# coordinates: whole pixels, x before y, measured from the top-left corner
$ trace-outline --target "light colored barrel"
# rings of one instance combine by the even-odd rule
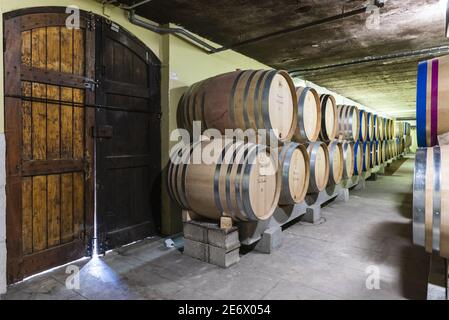
[[[378,117],[377,120],[378,120],[379,140],[382,141],[385,139],[385,119],[382,117]]]
[[[175,149],[172,154],[171,161],[168,171],[168,180],[169,192],[173,200],[177,202],[183,209],[190,210],[206,218],[216,220],[225,215],[229,216],[236,221],[253,221],[266,220],[271,217],[279,202],[281,187],[280,177],[277,173],[276,162],[265,147],[251,143],[235,142],[224,139],[215,139],[211,141],[207,140],[182,148]]]
[[[414,188],[413,195],[413,240],[414,244],[425,248],[428,253],[435,253],[444,258],[449,259],[449,146],[443,146],[439,147],[417,149],[415,161]]]
[[[192,85],[182,97],[179,104],[180,121],[182,127],[192,131],[194,121],[201,122],[202,131],[213,128],[224,134],[226,129],[240,129],[245,130],[250,129],[257,130],[264,129],[275,138],[283,142],[292,139],[297,124],[297,100],[296,91],[292,79],[287,72],[272,70],[249,70],[231,72],[213,77]]]
[[[346,141],[347,142],[343,142],[344,162],[343,179],[350,179],[353,177],[354,173],[354,144],[355,143]]]
[[[309,154],[310,160],[310,181],[308,190],[308,194],[317,193],[322,191],[326,188],[329,178],[330,173],[329,156],[329,152],[327,146],[322,142],[315,142],[309,144],[307,149]]]
[[[417,86],[417,135],[419,147],[430,147],[438,144],[438,136],[445,133],[449,132],[449,55],[426,61],[421,62],[418,67]]]
[[[330,164],[330,174],[329,179],[328,186],[338,185],[341,181],[343,177],[344,165],[344,155],[342,143],[336,140],[328,144]]]
[[[302,143],[315,142],[319,136],[321,128],[321,105],[319,96],[315,89],[308,87],[298,87],[296,92],[298,99],[297,125],[294,137],[294,141]]]
[[[376,143],[375,141],[371,141],[370,144],[370,168],[372,169],[376,167],[377,165],[377,148]]]
[[[376,141],[376,165],[380,165],[383,164],[382,157],[382,142],[380,141]]]
[[[306,146],[295,143],[291,143],[281,148],[279,155],[279,163],[282,176],[282,185],[279,203],[281,205],[291,205],[299,203],[304,200],[308,190],[310,175],[310,161]]]
[[[363,142],[359,141],[356,141],[354,145],[354,175],[357,176],[361,175],[363,172],[363,164],[364,160],[363,147]]]
[[[338,131],[338,111],[335,98],[332,95],[324,94],[320,96],[321,106],[321,125],[320,140],[326,142],[332,141],[337,137]]]
[[[385,140],[381,142],[382,154],[382,163],[388,162],[387,161],[387,145]]]
[[[374,133],[374,139],[372,139],[377,141],[380,140],[380,136],[379,119],[378,115],[374,114],[373,113],[373,117]]]
[[[371,167],[371,144],[369,141],[365,141],[364,143],[363,141],[363,162],[362,169],[363,167],[363,172],[367,172],[370,171]]]
[[[360,122],[359,129],[359,140],[364,141],[366,141],[368,136],[368,120],[367,113],[363,110],[359,110],[359,124]]]
[[[359,116],[359,112],[358,108],[354,106],[342,105],[338,106],[339,128],[339,138],[346,140],[354,141],[358,140],[359,136],[360,121]]]
[[[367,133],[367,140],[370,141],[374,141],[375,139],[375,132],[374,119],[374,115],[371,113],[367,113],[367,126],[368,124]]]

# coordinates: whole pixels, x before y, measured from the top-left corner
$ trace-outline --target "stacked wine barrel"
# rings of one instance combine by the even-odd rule
[[[449,145],[418,149],[415,160],[415,170],[413,196],[413,238],[414,244],[423,247],[429,253],[433,253],[439,255],[444,258],[449,259]]]
[[[438,136],[449,132],[449,56],[444,56],[436,59],[420,62],[418,67],[417,82],[417,102],[416,106],[417,122],[417,138],[419,147],[430,147],[438,145]]]
[[[328,94],[320,94],[311,87],[295,87],[288,72],[275,70],[246,70],[232,72],[216,76],[194,84],[187,90],[180,100],[178,108],[178,125],[189,132],[191,138],[195,133],[201,137],[179,143],[173,148],[170,156],[171,162],[168,168],[168,191],[172,199],[183,209],[208,219],[216,220],[226,216],[238,222],[263,221],[271,217],[278,206],[293,206],[303,202],[307,194],[315,194],[371,169],[384,162],[387,156],[393,156],[397,141],[393,141],[395,129],[393,121],[348,105],[337,106],[335,97]]]

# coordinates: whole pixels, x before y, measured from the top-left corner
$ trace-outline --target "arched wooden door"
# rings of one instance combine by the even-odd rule
[[[41,9],[15,12],[5,17],[5,105],[7,169],[7,265],[8,282],[12,283],[43,270],[75,260],[85,255],[87,244],[92,237],[93,223],[93,178],[91,169],[93,165],[93,140],[90,130],[94,125],[94,110],[85,106],[94,104],[95,94],[85,86],[94,76],[95,48],[95,35],[90,15],[82,13],[80,29],[67,29],[66,24],[67,15],[63,9],[47,10]]]
[[[160,171],[161,166],[160,105],[160,62],[143,43],[121,27],[103,18],[101,25],[97,26],[97,38],[102,40],[98,42],[97,77],[99,84],[96,97],[97,103],[106,107],[97,109],[96,114],[97,133],[96,146],[97,212],[99,247],[101,252],[154,235],[158,232],[160,212]]]

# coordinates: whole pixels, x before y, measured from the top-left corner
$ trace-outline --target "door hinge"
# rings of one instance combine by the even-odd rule
[[[120,30],[120,26],[112,22],[111,25],[111,30],[115,32],[119,32]]]
[[[99,85],[99,81],[97,80],[86,78],[84,80],[84,87],[89,90],[94,91]]]

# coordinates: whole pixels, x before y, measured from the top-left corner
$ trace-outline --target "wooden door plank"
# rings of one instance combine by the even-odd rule
[[[26,177],[22,179],[22,234],[23,254],[31,254],[33,251],[33,198],[32,177]]]
[[[34,176],[33,179],[33,230],[33,247],[35,252],[43,250],[47,248],[47,203],[46,199],[47,193],[47,176]]]
[[[68,174],[62,174],[61,177],[61,243],[67,243],[73,240],[73,174],[72,173]]]
[[[46,69],[47,65],[47,61],[46,32],[46,27],[42,28],[32,29],[32,66],[36,68],[42,69]]]
[[[47,148],[46,137],[46,121],[47,123],[46,105],[45,103],[37,102],[32,102],[32,137],[33,159],[40,160],[46,159]],[[46,98],[46,85],[37,83],[33,83],[32,87],[32,91],[33,97],[40,98]]]
[[[46,42],[47,48],[47,69],[53,71],[59,72],[61,63],[60,62],[60,53],[61,55],[60,46],[60,27],[47,27],[47,38]]]
[[[84,114],[84,108],[76,106],[78,107],[74,107],[73,114],[73,159],[84,159],[84,147],[85,149],[84,140],[84,121],[85,123]],[[73,99],[75,103],[82,104],[84,103],[84,90],[74,89],[73,92]]]
[[[73,72],[73,30],[66,28],[61,28],[61,72],[66,73],[68,73],[72,74]]]
[[[48,235],[48,247],[52,247],[60,244],[61,232],[60,222],[61,218],[61,197],[60,182],[61,180],[60,175],[51,175],[47,176],[47,183],[48,187],[47,202],[48,214],[47,212]]]
[[[30,101],[22,100],[22,160],[28,160],[32,159],[32,107]],[[22,94],[27,97],[31,97],[31,82],[22,82]]]
[[[61,159],[71,159],[73,156],[73,106],[61,105]],[[73,89],[64,87],[61,90],[61,100],[68,102],[73,102]]]
[[[78,173],[74,173],[73,177],[74,193],[74,213],[73,211],[74,219],[73,223],[74,227],[73,230],[75,238],[81,238],[81,233],[84,229],[84,207],[85,209],[84,202],[84,175],[83,171]]]
[[[46,160],[54,159],[59,159],[61,155],[60,148],[60,105],[56,104],[48,103],[47,106],[47,155]],[[60,88],[57,86],[47,85],[47,98],[50,100],[60,100]]]
[[[73,35],[73,52],[74,50],[73,59],[73,72],[76,76],[77,75],[83,76],[85,73],[85,52],[84,35],[84,31],[80,29],[75,29]]]
[[[21,35],[22,39],[21,52],[21,57],[22,65],[24,65],[28,67],[32,67],[31,54],[31,31],[29,30],[21,33],[23,34]]]

